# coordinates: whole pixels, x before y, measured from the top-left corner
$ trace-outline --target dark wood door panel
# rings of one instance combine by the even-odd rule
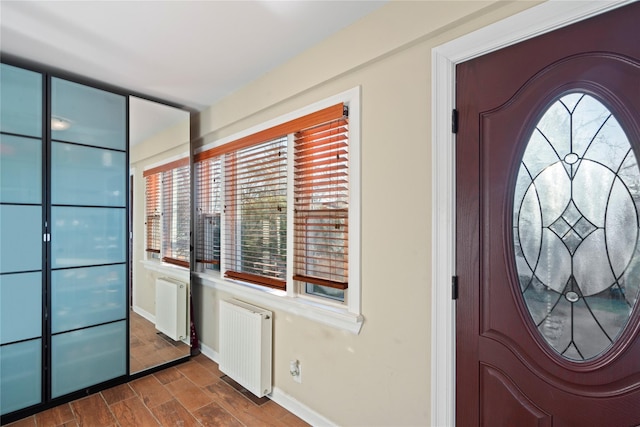
[[[499,370],[486,364],[481,364],[481,389],[481,408],[482,426],[501,427],[509,427],[513,426],[524,427],[552,427],[552,417],[534,404],[530,399],[525,396],[515,383]]]
[[[456,268],[459,284],[459,298],[457,302],[457,425],[498,425],[611,426],[640,425],[640,303],[636,303],[621,334],[601,354],[577,361],[559,354],[540,332],[523,297],[515,258],[513,197],[523,154],[533,130],[550,105],[562,96],[577,91],[595,97],[613,114],[628,138],[636,158],[640,157],[640,44],[634,36],[640,17],[640,4],[636,3],[459,65],[457,69],[457,107],[460,116],[456,166],[457,239]]]

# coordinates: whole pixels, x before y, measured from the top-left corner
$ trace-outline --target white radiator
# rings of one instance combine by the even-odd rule
[[[272,312],[237,300],[224,301],[220,300],[220,309],[219,369],[255,395],[261,397],[271,392],[272,336]]]
[[[187,329],[187,288],[186,284],[175,279],[167,277],[156,278],[156,289],[155,326],[157,330],[168,336],[175,341],[183,340],[187,338],[188,334]]]

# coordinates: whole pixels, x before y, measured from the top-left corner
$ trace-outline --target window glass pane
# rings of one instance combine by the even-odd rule
[[[19,68],[5,64],[0,64],[0,75],[0,117],[0,131],[5,132],[31,136],[42,137],[42,75],[38,73]]]
[[[42,270],[42,206],[0,205],[0,251],[2,257],[0,268],[0,273],[27,271]]]
[[[41,402],[41,372],[42,368],[41,357],[41,338],[0,347],[0,359],[2,363],[0,371],[0,414],[6,414]]]
[[[294,279],[307,284],[307,293],[335,299],[343,298],[344,292],[337,292],[332,288],[345,289],[348,285],[348,259],[349,171],[348,122],[346,117],[300,131],[295,134],[295,182],[294,186],[295,212],[294,216],[295,238]]]
[[[190,259],[190,236],[191,230],[190,221],[191,217],[190,190],[190,170],[189,165],[163,172],[162,177],[163,233],[163,260],[167,261],[176,260],[188,263]]]
[[[126,374],[126,339],[127,333],[125,321],[112,323],[52,336],[52,397],[56,397],[121,376]]]
[[[126,262],[126,241],[125,237],[126,215],[125,209],[117,208],[58,207],[52,207],[52,234],[51,238],[52,268],[59,268],[119,263]]]
[[[196,257],[196,261],[203,264],[205,269],[219,271],[220,269],[220,234],[222,205],[221,196],[221,159],[218,157],[212,159],[208,159],[195,164],[197,180],[196,198],[197,202],[197,217],[198,225]]]
[[[159,258],[161,245],[161,213],[160,198],[161,173],[157,173],[145,177],[145,209],[146,245],[145,250],[149,257]]]
[[[0,276],[0,344],[4,344],[38,337],[42,336],[42,272],[27,273],[8,274]]]
[[[52,332],[55,333],[122,319],[126,317],[126,264],[84,268],[77,268],[52,271]]]
[[[312,284],[306,283],[306,293],[327,298],[332,299],[343,302],[344,298],[345,291],[340,289],[335,289],[330,287]]]
[[[126,97],[61,79],[52,78],[52,139],[71,142],[100,147],[126,150]]]
[[[254,275],[257,283],[268,284],[268,281],[262,282],[262,277],[284,281],[286,273],[286,225],[286,185],[287,181],[286,168],[287,138],[281,139],[257,145],[226,155],[225,171],[226,175],[225,207],[227,234],[231,238],[227,241],[226,254],[226,265],[228,270]]]
[[[628,323],[640,293],[640,170],[630,142],[617,120],[605,105],[592,96],[582,93],[574,93],[561,97],[544,112],[526,147],[516,185],[514,204],[514,243],[520,290],[532,319],[543,338],[558,354],[567,359],[580,362],[598,357],[612,347]]]
[[[6,135],[0,135],[0,202],[7,203],[27,203],[40,204],[42,197],[42,143],[40,139],[25,138]]]
[[[51,198],[53,204],[82,205],[89,206],[119,206],[124,207],[126,203],[126,179],[128,167],[124,152],[79,146],[72,144],[53,142],[52,147],[51,172],[52,188]]]

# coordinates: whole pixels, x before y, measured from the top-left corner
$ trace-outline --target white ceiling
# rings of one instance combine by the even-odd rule
[[[84,76],[142,94],[199,110],[203,109],[381,6],[385,1],[154,1],[20,1],[0,0],[0,52]]]

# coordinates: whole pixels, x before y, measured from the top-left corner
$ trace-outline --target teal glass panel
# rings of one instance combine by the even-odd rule
[[[0,411],[3,415],[41,402],[41,372],[42,366],[41,359],[41,340],[37,339],[0,347]]]
[[[127,334],[126,321],[122,321],[52,336],[52,397],[58,397],[126,374],[126,338]]]
[[[80,205],[89,206],[126,206],[126,180],[128,176],[128,167],[125,153],[116,151],[57,142],[53,142],[52,147],[51,174],[52,186],[52,204]]]
[[[105,266],[58,270],[52,272],[52,332],[57,333],[126,318],[126,264]]]
[[[3,344],[35,338],[42,336],[42,276],[41,272],[9,274],[0,276],[0,344]]]
[[[126,97],[62,79],[52,78],[52,139],[100,147],[126,150]]]
[[[0,273],[42,270],[42,242],[43,238],[42,227],[42,207],[38,206],[6,205],[0,205],[0,251],[2,255],[0,259]]]
[[[40,139],[25,138],[6,135],[0,135],[0,202],[7,203],[25,203],[40,204],[42,199],[42,143]]]
[[[121,263],[126,261],[126,210],[122,208],[63,207],[52,207],[52,231],[51,242],[52,264],[53,270],[59,268]]]
[[[42,95],[42,75],[38,73],[5,64],[0,64],[0,131],[5,132],[31,136],[42,137],[42,114],[43,110]]]

